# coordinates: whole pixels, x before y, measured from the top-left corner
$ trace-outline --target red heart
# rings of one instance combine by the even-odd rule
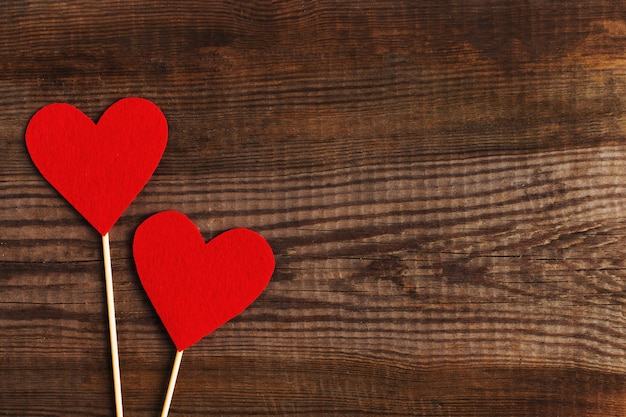
[[[78,109],[68,104],[54,103],[41,108],[31,119],[26,130],[26,144],[32,160],[45,179],[103,235],[107,233],[147,182],[158,165],[166,146],[168,130],[166,119],[157,106],[148,100],[137,98],[124,98],[108,108],[96,124]]]
[[[183,214],[173,211],[165,211],[149,217],[136,229],[133,245],[133,253],[138,274],[142,284],[178,351],[182,351],[239,314],[260,295],[268,283],[274,270],[275,262],[272,249],[262,236],[248,229],[238,228],[223,233],[205,244],[204,240],[196,226]]]

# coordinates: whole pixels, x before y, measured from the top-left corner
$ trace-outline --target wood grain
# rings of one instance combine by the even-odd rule
[[[137,95],[157,102],[168,119],[171,139],[155,175],[110,233],[125,409],[128,416],[153,416],[159,413],[175,351],[137,279],[130,249],[134,228],[149,215],[165,209],[179,210],[191,217],[208,239],[225,230],[243,225],[264,234],[276,252],[277,270],[265,293],[245,312],[186,352],[170,415],[397,416],[613,416],[626,414],[625,303],[626,297],[626,154],[624,106],[626,71],[626,4],[610,1],[447,1],[123,2],[77,2],[13,1],[0,4],[0,281],[0,416],[113,416],[114,412],[99,235],[39,176],[26,151],[23,133],[30,117],[40,106],[57,101],[71,102],[96,120],[114,100]]]

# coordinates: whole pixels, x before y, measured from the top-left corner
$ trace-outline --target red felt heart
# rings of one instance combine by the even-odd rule
[[[54,103],[41,108],[31,119],[26,130],[26,144],[32,160],[45,179],[103,235],[107,233],[147,182],[158,165],[166,146],[168,130],[166,119],[158,107],[150,101],[139,98],[124,98],[108,108],[96,124],[77,108],[65,103]]]
[[[263,237],[248,229],[238,228],[223,233],[206,243],[195,225],[183,214],[173,211],[165,211],[149,217],[136,229],[133,245],[133,253],[138,274],[142,284],[178,351],[184,350],[240,313],[260,295],[268,283],[274,270],[275,262],[272,250]]]

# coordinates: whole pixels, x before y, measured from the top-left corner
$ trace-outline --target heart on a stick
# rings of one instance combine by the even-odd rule
[[[26,130],[26,144],[32,160],[42,175],[100,234],[105,235],[149,180],[161,159],[167,142],[168,130],[166,119],[158,107],[150,101],[140,98],[126,98],[116,102],[104,112],[97,124],[75,107],[64,103],[54,103],[41,108],[31,119]]]
[[[133,243],[133,253],[138,275],[149,298],[179,352],[184,350],[239,314],[259,296],[268,284],[275,267],[274,255],[270,246],[262,236],[248,229],[238,228],[223,233],[206,243],[197,227],[185,215],[175,211],[165,211],[149,217],[136,230]]]

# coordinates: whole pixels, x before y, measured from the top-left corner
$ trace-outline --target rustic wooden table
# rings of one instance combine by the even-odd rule
[[[0,3],[0,306],[0,416],[114,416],[114,410],[100,236],[38,173],[25,149],[24,132],[29,119],[40,106],[59,101],[74,104],[95,120],[118,98],[145,96],[160,106],[169,122],[169,143],[155,175],[111,231],[113,265],[125,412],[130,417],[157,416],[160,410],[175,349],[140,285],[130,251],[134,230],[148,215],[171,208],[189,215],[207,239],[238,225],[262,232],[275,250],[277,267],[269,287],[247,311],[189,349],[184,357],[170,416],[230,416],[617,416],[626,414],[625,302],[626,272],[626,3],[617,1],[257,1],[114,1],[53,2],[40,0]]]

